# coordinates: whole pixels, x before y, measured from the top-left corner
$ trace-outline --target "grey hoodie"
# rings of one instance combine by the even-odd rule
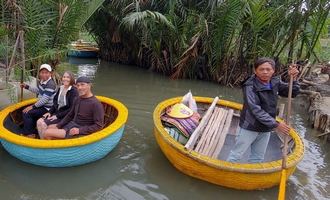
[[[240,122],[240,127],[249,130],[259,132],[268,132],[279,126],[275,119],[276,115],[276,111],[278,95],[285,97],[288,97],[288,90],[289,92],[288,84],[281,81],[279,77],[273,77],[270,82],[270,85],[266,85],[259,80],[255,75],[253,75],[245,81],[242,86],[244,100],[243,109],[241,113]],[[292,98],[298,95],[300,88],[299,84],[296,80],[293,83]]]

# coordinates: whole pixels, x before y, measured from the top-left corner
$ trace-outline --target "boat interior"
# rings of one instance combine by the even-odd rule
[[[10,113],[5,119],[3,125],[6,129],[13,133],[19,134],[23,132],[23,122],[22,111],[26,106],[25,106]],[[104,119],[105,126],[103,127],[106,127],[113,123],[117,117],[118,115],[118,110],[114,107],[108,104],[104,103],[102,103],[105,112]],[[36,133],[33,134],[37,134],[37,131]]]
[[[226,160],[229,154],[235,143],[236,132],[237,133],[239,129],[239,110],[234,110],[230,125],[228,129],[228,132],[226,133],[224,142],[219,154],[217,154],[216,158],[220,160]],[[282,159],[282,153],[283,143],[281,138],[277,133],[273,132],[272,131],[266,152],[264,162],[268,162]],[[197,103],[198,107],[198,113],[203,117],[210,105],[210,104],[201,103]],[[244,155],[243,158],[240,162],[243,163],[247,163],[248,161],[248,157],[250,153],[250,148],[249,148]],[[293,150],[294,146],[294,144],[293,140],[290,140],[289,145],[288,151],[289,153]],[[228,110],[232,108],[217,105],[216,107]],[[201,140],[201,136],[200,138],[197,140]],[[219,133],[222,134],[224,133]]]

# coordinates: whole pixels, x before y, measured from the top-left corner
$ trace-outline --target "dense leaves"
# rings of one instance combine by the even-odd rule
[[[12,0],[14,1],[1,0],[0,3],[1,8],[0,23],[0,38],[2,28],[6,31],[5,35],[9,37],[9,44],[8,49],[12,51],[18,31],[22,30],[26,33],[24,34],[26,59],[28,68],[35,69],[43,62],[48,62],[54,66],[59,62],[60,58],[66,51],[69,43],[77,39],[79,32],[82,27],[91,16],[102,4],[105,0]]]
[[[237,84],[251,72],[251,65],[256,58],[262,56],[273,57],[280,66],[293,60],[317,59],[320,34],[326,28],[325,24],[329,13],[330,5],[328,0],[313,1],[309,0],[197,0],[190,1],[178,0],[106,0],[102,8],[87,22],[87,27],[95,36],[101,48],[102,57],[108,60],[124,63],[134,64],[170,75],[174,78],[197,78],[214,80],[226,84]]]

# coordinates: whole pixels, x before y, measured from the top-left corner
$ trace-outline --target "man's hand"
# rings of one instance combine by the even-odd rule
[[[75,135],[79,134],[79,128],[71,128],[69,132],[69,135]]]
[[[24,83],[20,83],[20,87],[23,88],[24,88],[28,85]]]
[[[30,106],[29,106],[24,109],[23,108],[23,113],[26,113],[30,111],[33,107],[31,104]]]
[[[43,117],[45,119],[46,119],[50,116],[52,115],[48,112],[44,114]]]
[[[283,122],[279,122],[278,126],[276,127],[275,131],[280,133],[289,135],[290,128],[287,124]]]
[[[293,80],[297,80],[298,74],[299,74],[299,70],[297,69],[297,65],[295,64],[293,64],[289,66],[288,74],[289,76],[293,76]]]
[[[52,115],[52,116],[47,119],[51,121],[52,121],[57,119],[56,115]]]

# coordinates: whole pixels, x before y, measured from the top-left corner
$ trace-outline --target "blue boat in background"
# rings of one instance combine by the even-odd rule
[[[69,57],[86,58],[97,58],[99,53],[99,49],[96,44],[95,44],[88,42],[84,42],[80,40],[79,41],[71,43],[69,53],[68,51],[68,55]]]

